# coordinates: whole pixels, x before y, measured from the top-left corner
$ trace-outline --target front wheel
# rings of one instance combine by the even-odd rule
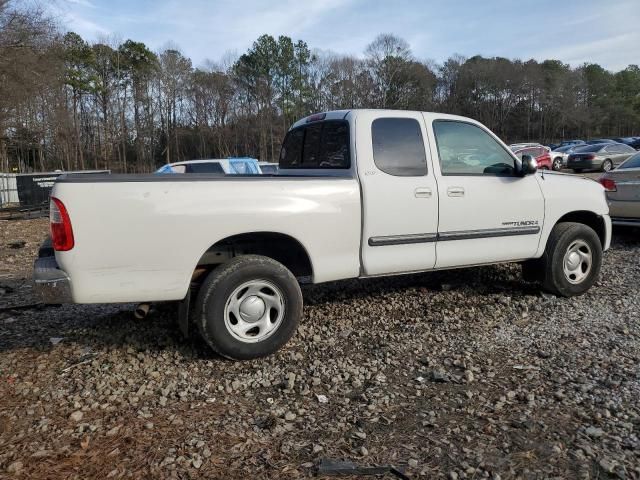
[[[598,277],[602,261],[602,247],[599,238],[593,229],[583,224],[570,222],[556,224],[550,235],[545,251],[540,261],[544,271],[543,286],[548,291],[557,295],[568,297],[583,294],[594,284]]]
[[[218,267],[209,274],[199,291],[195,308],[195,321],[204,340],[213,350],[225,357],[236,360],[244,360],[257,358],[273,353],[283,346],[294,334],[302,314],[303,301],[300,287],[295,277],[285,266],[270,258],[257,255],[238,256]]]
[[[552,169],[555,171],[560,171],[562,167],[562,159],[560,158],[555,158],[552,165]]]

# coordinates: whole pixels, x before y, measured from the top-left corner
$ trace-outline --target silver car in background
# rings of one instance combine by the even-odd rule
[[[560,146],[554,149],[549,152],[551,157],[552,167],[553,171],[558,171],[562,168],[566,166],[568,157],[572,150],[577,147],[582,145],[576,144],[570,145]]]
[[[610,211],[611,220],[613,225],[635,226],[640,227],[640,153],[636,153],[617,168],[602,175],[599,180],[605,189]]]
[[[567,161],[567,167],[574,170],[578,174],[584,170],[597,170],[607,172],[624,162],[628,158],[636,153],[635,149],[627,145],[619,143],[602,143],[590,145],[580,146],[574,148],[569,155]]]

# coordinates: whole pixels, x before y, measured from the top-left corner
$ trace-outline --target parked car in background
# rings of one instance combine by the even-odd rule
[[[167,164],[162,167],[155,172],[159,174],[190,173],[203,173],[226,174],[231,175],[235,174],[250,175],[257,175],[262,173],[257,160],[248,157],[246,158],[211,159],[197,160],[192,160]]]
[[[631,226],[636,226],[640,227],[640,153],[636,153],[615,169],[606,173],[599,179],[600,183],[604,186],[609,207],[612,223],[616,225]]]
[[[274,175],[278,174],[278,163],[268,162],[263,162],[262,160],[259,164],[261,171],[262,174],[270,174]]]
[[[593,145],[607,143],[618,143],[613,140],[609,139],[593,139],[586,142],[587,145]]]
[[[611,139],[630,146],[636,150],[640,150],[640,137],[621,137]]]
[[[606,172],[612,170],[615,166],[619,165],[636,152],[633,148],[620,143],[603,143],[599,144],[580,146],[573,149],[569,155],[567,161],[567,167],[574,170],[574,172],[578,173],[584,170],[598,170]]]
[[[572,146],[578,145],[585,144],[585,140],[575,139],[573,140],[564,140],[559,143],[551,144],[547,146],[552,150],[554,150],[561,147]]]
[[[552,165],[552,170],[558,171],[566,165],[568,157],[570,153],[575,147],[580,145],[574,144],[570,145],[560,146],[551,151],[550,154]]]
[[[523,155],[528,155],[534,158],[537,163],[538,169],[543,170],[550,170],[552,167],[551,157],[547,147],[540,144],[527,144],[530,146],[523,147],[519,146],[522,144],[515,144],[509,146],[518,158],[522,159]]]

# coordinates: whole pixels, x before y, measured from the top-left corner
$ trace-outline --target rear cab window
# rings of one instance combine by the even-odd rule
[[[383,172],[395,176],[425,176],[427,172],[427,165],[425,147],[420,124],[416,119],[406,118],[378,118],[373,121],[371,129],[374,162],[377,168]]]
[[[312,123],[298,127],[288,132],[282,145],[279,160],[279,169],[347,169],[351,168],[349,129],[349,123],[344,120],[328,120]]]

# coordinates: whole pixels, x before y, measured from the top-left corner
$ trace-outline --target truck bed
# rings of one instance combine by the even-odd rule
[[[251,224],[253,232],[272,232],[296,238],[308,252],[312,265],[312,282],[320,282],[359,276],[359,258],[361,217],[360,190],[356,179],[342,176],[221,176],[214,174],[180,175],[123,175],[62,176],[55,185],[52,194],[67,206],[73,229],[75,245],[71,251],[56,252],[57,264],[74,280],[71,286],[73,301],[83,303],[180,300],[185,296],[192,275],[201,257],[213,245],[228,237],[247,232],[247,224]]]

